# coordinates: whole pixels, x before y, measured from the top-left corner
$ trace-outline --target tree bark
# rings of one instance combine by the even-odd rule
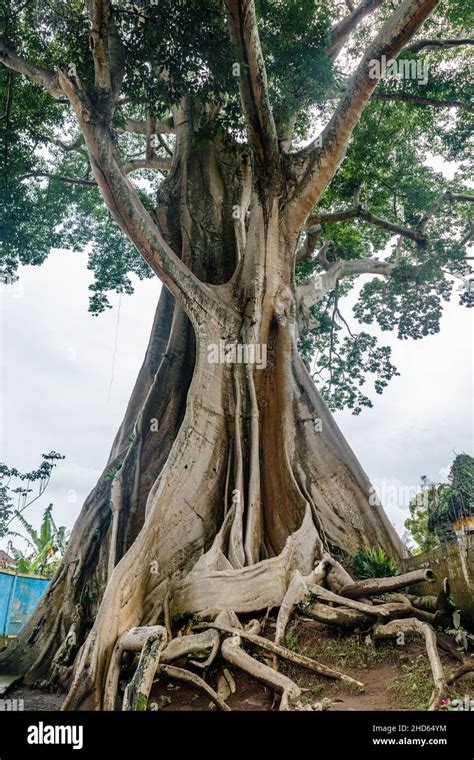
[[[193,140],[196,123],[189,117],[177,130],[177,149],[170,173],[161,188],[156,222],[163,237],[201,281],[211,283],[216,297],[225,305],[218,318],[191,321],[164,286],[161,294],[146,356],[104,472],[78,517],[65,558],[45,597],[18,638],[0,658],[1,671],[21,673],[27,682],[60,680],[63,667],[75,666],[65,709],[104,709],[104,682],[114,678],[114,647],[129,628],[154,625],[185,613],[215,614],[230,607],[243,613],[281,604],[294,569],[308,575],[326,551],[345,554],[377,544],[398,558],[405,550],[382,509],[366,476],[313,383],[297,351],[296,299],[292,265],[296,236],[288,231],[275,187],[262,202],[261,193],[251,192],[248,156],[243,152],[229,153],[218,139],[203,145]],[[209,361],[209,348],[222,342],[267,347],[265,366]],[[73,645],[62,646],[73,625]]]

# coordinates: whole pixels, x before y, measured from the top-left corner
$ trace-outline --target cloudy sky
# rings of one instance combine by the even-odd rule
[[[38,466],[41,454],[53,449],[67,456],[55,470],[47,493],[28,510],[29,519],[36,525],[47,502],[53,501],[57,523],[71,527],[87,494],[92,488],[105,463],[145,351],[160,286],[156,279],[137,284],[135,295],[122,297],[114,296],[114,308],[95,318],[88,313],[88,289],[91,279],[84,256],[56,250],[41,268],[24,267],[19,284],[1,290],[0,354],[2,358],[0,423],[1,429],[0,460],[23,471]],[[398,341],[389,333],[381,337],[393,346],[393,359],[402,376],[393,379],[382,397],[376,396],[374,408],[354,417],[348,412],[339,412],[336,419],[382,498],[390,518],[401,533],[407,513],[406,503],[424,474],[432,481],[444,480],[455,453],[472,452],[473,428],[472,311],[458,306],[456,297],[445,311],[440,334],[417,341]]]

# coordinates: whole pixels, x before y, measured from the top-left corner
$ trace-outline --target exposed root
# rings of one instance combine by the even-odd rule
[[[211,650],[206,660],[202,662],[198,660],[191,660],[190,663],[195,667],[205,670],[211,666],[219,652],[220,646],[220,639],[219,634],[215,631],[209,630],[204,634],[205,639],[200,642],[199,648],[204,647],[207,649],[209,645],[209,639],[211,642]],[[191,641],[187,641],[185,647],[181,646],[181,650],[178,646],[174,649],[170,649],[167,653],[168,657],[174,651],[180,651],[180,654],[171,657],[174,659],[183,656],[184,650],[193,645]],[[187,636],[183,639],[195,639],[195,636]],[[193,652],[197,651],[194,647],[188,650]],[[176,639],[179,644],[180,640]]]
[[[285,639],[285,635],[288,623],[297,605],[300,604],[309,593],[308,585],[319,584],[325,579],[329,568],[329,563],[323,559],[309,576],[303,577],[298,569],[292,573],[289,585],[280,607],[276,623],[275,644],[281,644]],[[274,655],[273,662],[273,668],[278,669],[278,660],[277,655]]]
[[[198,624],[196,627],[208,626],[229,634],[237,635],[255,645],[282,658],[294,663],[308,670],[335,680],[339,680],[349,685],[356,686],[360,689],[364,689],[364,684],[342,673],[303,655],[294,652],[263,637],[248,633],[216,622]]]
[[[294,681],[271,668],[267,665],[260,662],[243,650],[241,646],[241,637],[248,638],[260,638],[257,634],[250,632],[261,628],[257,620],[251,621],[245,632],[238,618],[232,610],[220,612],[216,619],[215,625],[232,631],[232,636],[224,639],[221,646],[221,653],[224,659],[234,666],[239,668],[277,693],[281,695],[280,710],[289,709],[289,702],[300,696],[301,690]]]
[[[428,708],[429,712],[439,709],[441,701],[446,691],[447,685],[442,665],[437,648],[436,633],[428,624],[421,622],[414,618],[402,620],[395,620],[385,624],[376,624],[373,628],[373,633],[374,639],[386,639],[396,637],[401,633],[407,633],[422,634],[425,639],[427,653],[431,667],[434,683],[434,689],[431,696]]]
[[[205,693],[220,710],[226,711],[230,711],[229,707],[224,701],[202,678],[188,670],[173,666],[170,665],[160,664],[159,669],[159,673],[164,675],[169,678],[182,681],[191,685]]]
[[[196,624],[193,629],[198,632],[167,640],[171,625],[170,609],[174,604],[173,594],[167,598],[164,613],[166,626],[153,626],[129,629],[119,638],[111,659],[106,686],[105,704],[114,709],[122,652],[141,652],[139,665],[124,695],[124,710],[145,709],[155,674],[176,678],[193,685],[208,695],[212,704],[223,710],[229,710],[226,700],[236,689],[234,678],[226,667],[219,677],[216,691],[194,672],[167,664],[190,654],[208,654],[205,659],[194,659],[189,664],[206,670],[220,654],[224,660],[264,684],[280,697],[279,710],[304,709],[299,699],[302,690],[292,679],[278,671],[278,658],[283,659],[315,673],[363,690],[365,685],[344,673],[288,649],[282,645],[288,624],[296,608],[301,602],[311,600],[304,610],[310,618],[325,624],[349,627],[372,624],[374,639],[387,639],[406,633],[423,634],[433,676],[434,686],[428,710],[437,710],[448,687],[436,644],[436,634],[430,624],[435,621],[434,600],[424,603],[416,597],[395,593],[377,598],[375,594],[386,593],[389,587],[402,587],[421,580],[418,572],[387,579],[372,579],[368,582],[347,584],[349,574],[327,554],[307,576],[296,568],[291,571],[291,542],[276,561],[268,560],[249,568],[214,571],[208,567],[196,573],[191,585],[182,585],[179,593],[193,596],[197,588],[202,599],[220,601],[220,592],[205,587],[200,583],[205,578],[210,585],[212,576],[220,582],[233,577],[236,581],[235,589],[240,606],[249,612],[254,587],[251,582],[244,595],[243,578],[264,580],[260,589],[271,602],[272,592],[275,606],[279,606],[274,642],[260,635],[262,624],[255,618],[243,626],[233,609],[208,608],[199,610],[202,616],[216,619]],[[268,585],[269,573],[280,563],[282,574],[277,575],[279,584],[289,575],[286,591],[278,604],[279,589],[275,594]],[[241,645],[247,642],[273,655],[273,668],[248,653]],[[462,666],[449,678],[451,683],[474,669],[474,664],[462,661]],[[322,582],[341,589],[341,594],[323,587]],[[431,578],[431,571],[423,571],[423,579]],[[258,599],[254,606],[260,608],[261,594]],[[370,601],[364,598],[373,595]]]
[[[433,595],[422,596],[418,596],[411,594],[406,594],[405,597],[411,604],[414,607],[420,610],[433,613],[434,614],[438,609],[438,597]]]
[[[474,662],[466,661],[459,667],[448,677],[447,682],[448,685],[451,685],[465,675],[474,672]]]
[[[328,568],[326,580],[330,590],[339,593],[342,588],[354,583],[353,579],[344,567],[328,553],[324,552],[321,559],[327,564]]]
[[[457,660],[462,664],[466,661],[464,654],[453,644],[449,637],[438,632],[437,633],[437,642],[438,646],[450,654],[453,658]]]
[[[436,618],[434,614],[413,607],[408,598],[402,595],[391,595],[383,599],[371,598],[373,603],[382,607],[388,612],[391,618],[399,618],[414,617],[424,622],[434,626],[436,622]]]
[[[263,627],[257,619],[252,619],[248,624],[244,626],[244,630],[248,633],[256,635],[259,635]]]
[[[321,599],[326,602],[333,602],[340,605],[363,613],[367,615],[378,616],[386,618],[389,617],[389,611],[385,609],[384,605],[378,606],[367,604],[343,597],[319,586],[313,585],[307,587],[311,595]]]
[[[416,607],[414,607],[408,595],[398,594],[391,594],[383,600],[384,606],[392,611],[392,617],[397,615],[400,617],[414,617],[425,623],[432,625],[436,625],[436,615],[432,613]],[[378,603],[376,599],[373,599],[374,603]]]
[[[436,575],[432,570],[428,569],[424,570],[420,569],[411,572],[396,576],[383,578],[371,578],[342,587],[339,592],[341,596],[353,599],[381,594],[400,589],[410,585],[422,582],[434,582]]]
[[[249,611],[254,588],[253,584],[244,592],[243,578],[263,580],[263,597],[279,606],[274,642],[260,635],[262,623],[253,618],[244,626],[232,609],[199,611],[215,620],[196,624],[193,633],[169,639],[172,630],[170,613],[174,604],[173,592],[167,595],[163,610],[165,625],[135,627],[124,632],[117,641],[110,660],[104,694],[104,709],[115,709],[122,654],[126,652],[141,653],[138,666],[124,693],[123,710],[146,710],[154,678],[162,676],[186,682],[209,696],[210,705],[226,711],[230,709],[225,701],[237,690],[234,678],[226,667],[219,676],[216,691],[199,676],[190,670],[169,663],[189,655],[195,656],[189,665],[205,670],[221,655],[225,661],[270,688],[279,699],[279,710],[324,709],[320,706],[306,707],[300,700],[302,690],[292,679],[278,671],[278,660],[283,659],[317,674],[363,690],[365,685],[348,675],[301,654],[291,651],[282,645],[288,624],[297,606],[305,600],[305,614],[312,619],[325,624],[349,627],[372,624],[374,639],[387,639],[406,633],[423,634],[433,676],[434,686],[428,710],[438,709],[448,686],[436,645],[436,634],[431,625],[437,619],[431,610],[438,606],[438,598],[424,602],[417,597],[399,593],[386,594],[387,588],[384,582],[395,579],[370,579],[370,583],[354,584],[345,583],[350,577],[343,568],[326,554],[309,574],[304,575],[298,568],[291,569],[294,559],[292,543],[275,562],[269,559],[249,568],[218,571],[207,570],[198,572],[200,593],[203,599],[219,599],[219,594],[200,585],[205,576],[210,585],[212,575],[220,581],[230,577],[239,581],[235,587],[240,606]],[[282,572],[277,575],[279,584],[288,583],[279,605],[276,598],[282,593],[269,590],[270,570],[279,565]],[[243,649],[243,641],[273,655],[273,668]],[[462,664],[449,678],[448,684],[474,670],[474,665],[458,657]],[[340,593],[322,587],[323,583],[342,589]],[[407,575],[396,579],[402,587],[407,585]],[[186,587],[186,596],[191,589],[196,590],[194,584]],[[256,605],[260,608],[261,594]]]
[[[345,607],[332,607],[318,602],[305,607],[304,614],[309,618],[323,624],[329,625],[333,625],[341,627],[355,627],[364,623],[368,620],[368,616],[364,613]]]
[[[192,653],[196,654],[206,652],[210,649],[211,653],[205,663],[199,662],[193,663],[200,667],[209,667],[219,650],[220,640],[219,634],[211,629],[199,634],[191,634],[176,638],[169,642],[162,653],[161,662],[168,663]]]
[[[217,682],[217,694],[220,699],[225,702],[227,700],[231,693],[230,685],[229,684],[223,673],[218,676]],[[211,708],[215,705],[211,702],[209,706]]]
[[[230,695],[236,693],[236,686],[235,681],[231,673],[227,668],[223,668],[222,672],[218,678],[217,685],[218,683],[217,693],[220,698],[224,701],[226,701]],[[211,703],[210,705],[211,709],[214,705]]]
[[[123,711],[145,711],[148,703],[148,699],[160,658],[161,651],[166,644],[167,638],[167,634],[166,629],[162,626],[161,630],[151,633],[148,637],[143,647],[138,665],[134,675],[132,679],[126,688],[123,703]]]
[[[276,623],[275,643],[280,644],[285,640],[285,635],[287,626],[296,606],[301,602],[308,593],[308,589],[304,580],[300,572],[296,570],[292,575],[288,589],[284,597],[280,607]],[[273,666],[276,671],[278,668],[278,657],[274,653],[273,660]]]
[[[120,663],[123,652],[128,651],[137,652],[141,652],[146,641],[151,634],[161,632],[163,626],[151,626],[147,627],[132,628],[120,636],[116,642],[110,660],[106,678],[103,701],[105,710],[115,710],[117,694],[117,690],[120,673]]]
[[[280,709],[288,709],[290,700],[298,698],[301,694],[301,690],[296,683],[283,674],[277,672],[272,668],[260,662],[245,652],[241,647],[241,638],[237,629],[234,634],[223,641],[221,648],[222,656],[232,665],[239,668],[274,691],[282,695]]]
[[[231,672],[226,668],[224,668],[223,671],[223,675],[225,678],[229,686],[230,691],[232,694],[236,692],[236,686],[235,681]]]
[[[130,629],[119,638],[114,649],[109,667],[104,694],[104,706],[106,710],[114,710],[117,696],[117,690],[120,672],[120,663],[122,655],[125,651],[134,652],[141,652],[147,640],[154,634],[158,634],[164,630],[162,626],[150,626]],[[199,667],[208,667],[218,653],[221,640],[217,631],[209,630],[202,633],[183,636],[169,641],[160,653],[160,663],[166,664],[189,654],[206,653],[210,648],[211,652],[204,666],[201,662],[193,663]]]

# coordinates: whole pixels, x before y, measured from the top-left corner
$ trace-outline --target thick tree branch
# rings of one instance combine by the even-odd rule
[[[124,71],[124,56],[122,43],[118,34],[113,14],[109,0],[89,0],[89,12],[91,20],[91,27],[89,42],[94,62],[95,78],[95,84],[97,89],[109,95],[114,102],[119,97]]]
[[[329,123],[323,131],[320,138],[298,153],[293,155],[293,168],[298,179],[295,192],[288,203],[294,213],[294,225],[300,226],[331,180],[344,157],[351,134],[378,83],[377,79],[371,77],[371,62],[378,60],[384,55],[388,58],[396,58],[407,43],[438,4],[438,0],[404,0],[387,21],[364,55]]]
[[[143,257],[168,288],[190,317],[196,321],[200,312],[218,318],[222,305],[212,288],[199,280],[171,249],[164,239],[127,178],[122,167],[108,127],[95,111],[76,74],[71,77],[61,70],[54,74],[14,54],[4,42],[0,40],[0,59],[5,65],[44,87],[54,97],[65,94],[75,111],[85,142],[94,176],[109,209],[119,225]]]
[[[339,222],[358,218],[420,244],[427,244],[426,227],[433,216],[446,201],[474,202],[474,195],[444,191],[427,209],[416,228],[411,229],[378,217],[359,204],[360,186],[354,194],[354,207],[332,212],[320,212],[311,216],[309,220],[308,237],[318,237],[323,224]],[[318,302],[322,300],[327,293],[333,290],[339,280],[345,277],[363,274],[370,274],[389,276],[397,265],[391,263],[369,258],[346,261],[338,261],[332,264],[325,258],[330,244],[326,242],[319,251],[317,261],[325,271],[297,288],[297,294],[306,319],[308,318],[307,310]],[[460,242],[461,247],[470,240],[473,225],[469,221],[469,229]],[[307,258],[307,249],[312,245],[314,251],[315,243],[308,242],[304,248],[306,255],[296,259]]]
[[[256,168],[270,174],[274,173],[278,165],[279,153],[277,133],[269,98],[266,70],[258,31],[254,0],[225,0],[230,35],[238,56],[238,62],[241,68],[239,81],[241,98],[246,118],[249,138],[254,153]]]
[[[357,217],[373,225],[386,230],[395,234],[403,236],[416,242],[424,242],[425,238],[422,232],[417,229],[411,229],[397,223],[391,222],[375,215],[368,210],[360,206],[357,211]]]
[[[119,160],[119,155],[108,126],[95,111],[76,76],[73,80],[60,70],[59,75],[61,87],[68,98],[76,114],[88,151],[92,170],[108,208],[121,228],[153,270],[196,324],[209,317],[219,318],[221,304],[212,287],[201,282],[179,258],[166,242],[129,181]]]
[[[471,239],[474,235],[474,225],[473,221],[469,217],[468,222],[468,229],[462,239],[460,244],[461,246],[465,246]]]
[[[322,231],[321,225],[314,225],[306,229],[306,234],[301,247],[297,250],[295,259],[297,263],[299,263],[310,259],[316,248],[316,245]],[[325,260],[325,255],[329,249],[330,245],[327,241],[319,251],[317,259],[318,258]],[[328,261],[328,267],[322,267],[328,269],[330,265]]]
[[[353,207],[334,212],[319,212],[311,216],[308,222],[310,226],[334,223],[350,220],[358,218],[370,224],[402,236],[417,242],[422,242],[426,239],[423,232],[416,228],[412,229],[391,221],[382,218],[374,214],[360,204]]]
[[[27,77],[27,78],[45,88],[54,98],[58,98],[64,94],[59,83],[57,74],[53,73],[42,67],[17,55],[12,46],[10,46],[4,38],[0,37],[0,60],[6,67]]]
[[[173,157],[173,152],[169,146],[168,142],[165,139],[160,133],[157,133],[158,140],[161,146],[169,156]]]
[[[424,233],[427,224],[433,216],[446,201],[474,202],[474,195],[463,193],[455,193],[448,190],[440,195],[429,207],[422,217],[418,227],[418,229]]]
[[[474,107],[462,101],[455,99],[442,100],[434,98],[414,96],[415,95],[400,93],[381,93],[377,92],[372,95],[372,100],[377,101],[393,101],[404,102],[410,104],[424,106],[430,106],[436,108],[460,108],[470,113],[474,113]]]
[[[331,31],[331,40],[326,52],[332,59],[336,58],[343,47],[354,30],[366,16],[370,14],[374,11],[382,4],[383,0],[363,0],[351,13],[346,16],[333,27]]]
[[[411,229],[397,223],[391,222],[379,217],[363,207],[360,202],[361,184],[355,189],[352,207],[332,212],[321,211],[314,214],[310,217],[305,229],[306,233],[305,239],[301,247],[297,252],[296,257],[297,262],[303,261],[311,257],[323,230],[323,225],[341,222],[359,218],[366,222],[387,230],[402,237],[406,237],[418,243],[423,243],[427,240],[423,232],[417,229]],[[323,269],[327,270],[333,265],[327,260],[326,255],[331,245],[327,241],[318,252],[317,260]]]
[[[320,275],[301,285],[297,289],[297,295],[301,304],[307,308],[311,307],[323,299],[326,294],[333,290],[339,280],[346,277],[364,274],[371,274],[385,276],[389,276],[396,265],[371,258],[363,258],[349,261],[339,261],[332,265],[327,271]]]
[[[474,39],[470,38],[456,38],[452,39],[422,39],[406,48],[408,50],[414,53],[417,53],[424,49],[433,50],[444,49],[461,46],[467,46],[474,45]]]

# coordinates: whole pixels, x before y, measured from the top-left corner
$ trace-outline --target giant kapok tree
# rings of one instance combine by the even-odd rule
[[[40,265],[52,247],[87,250],[94,277],[90,310],[96,314],[108,307],[108,291],[131,292],[130,274],[159,277],[163,284],[146,356],[103,474],[77,519],[66,555],[43,600],[22,633],[0,657],[2,670],[23,674],[27,683],[63,684],[68,690],[65,708],[115,709],[120,703],[118,684],[123,651],[142,656],[122,701],[125,708],[143,708],[155,673],[190,680],[225,709],[223,701],[195,670],[170,664],[188,653],[230,661],[281,693],[281,707],[294,705],[299,687],[277,669],[280,657],[299,657],[283,647],[285,626],[299,602],[320,621],[349,625],[368,619],[379,638],[401,629],[424,631],[436,680],[431,707],[438,703],[444,684],[428,612],[372,595],[408,584],[412,577],[355,583],[343,566],[345,555],[377,545],[396,558],[405,552],[365,474],[329,411],[348,405],[356,413],[371,402],[366,390],[371,381],[379,394],[397,370],[390,361],[390,349],[342,315],[344,295],[357,288],[356,319],[364,326],[375,322],[401,337],[418,339],[438,331],[443,304],[454,290],[464,306],[472,306],[466,247],[470,237],[468,171],[470,40],[461,0],[438,4],[436,0],[344,0],[146,0],[132,4],[102,0],[1,0],[0,72],[3,103],[0,124],[3,280],[13,281],[19,264]],[[278,609],[276,644],[259,635],[258,613]],[[428,160],[431,154],[456,162],[457,172],[450,182]],[[274,668],[251,656],[257,646],[274,653]],[[305,666],[335,679],[345,676],[301,657]]]

